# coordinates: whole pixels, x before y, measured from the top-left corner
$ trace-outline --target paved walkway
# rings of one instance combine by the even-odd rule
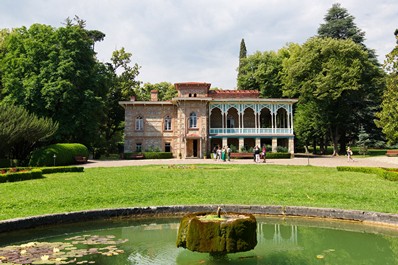
[[[327,167],[348,166],[384,167],[387,168],[398,168],[398,157],[392,157],[380,156],[364,158],[354,157],[354,161],[347,161],[347,157],[343,156],[336,157],[326,156],[318,156],[316,157],[296,157],[292,159],[268,159],[266,163],[258,163],[259,166],[268,165],[306,165]],[[85,168],[96,167],[109,167],[130,166],[153,165],[189,164],[218,164],[222,163],[239,164],[256,164],[250,159],[234,159],[229,162],[216,161],[212,159],[155,159],[153,160],[147,159],[141,160],[111,160],[107,161],[91,160],[86,164],[82,164]]]

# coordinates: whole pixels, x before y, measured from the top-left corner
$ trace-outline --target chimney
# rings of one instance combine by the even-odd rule
[[[158,101],[158,91],[156,90],[151,90],[151,101]]]

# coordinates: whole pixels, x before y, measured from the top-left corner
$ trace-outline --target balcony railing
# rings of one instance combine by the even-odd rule
[[[261,135],[268,134],[266,135],[281,134],[293,134],[293,129],[289,128],[210,128],[209,131],[210,135],[216,135],[220,134],[225,135],[231,134],[238,135]]]

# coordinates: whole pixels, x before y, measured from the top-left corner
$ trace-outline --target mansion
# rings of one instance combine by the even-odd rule
[[[292,99],[259,98],[259,91],[253,90],[210,90],[211,83],[193,82],[175,83],[178,96],[169,101],[158,101],[158,95],[156,90],[151,91],[151,101],[137,101],[133,98],[129,101],[118,102],[125,108],[125,129],[124,152],[129,153],[150,150],[157,150],[165,152],[172,152],[174,157],[189,158],[201,158],[212,152],[214,146],[226,146],[234,145],[239,151],[257,146],[270,145],[273,149],[268,151],[276,152],[278,146],[285,146],[290,153],[294,154],[293,111],[293,104],[298,100]]]

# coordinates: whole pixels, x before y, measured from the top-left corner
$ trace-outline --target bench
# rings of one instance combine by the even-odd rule
[[[131,159],[143,159],[144,157],[144,155],[142,154],[132,154],[128,157]]]
[[[393,149],[395,150],[387,150],[386,155],[387,156],[398,156],[398,149]]]
[[[87,163],[88,159],[87,157],[83,156],[75,156],[74,158],[77,163]]]
[[[241,152],[243,153],[231,153],[231,158],[249,158],[253,159],[254,155],[253,153]]]

